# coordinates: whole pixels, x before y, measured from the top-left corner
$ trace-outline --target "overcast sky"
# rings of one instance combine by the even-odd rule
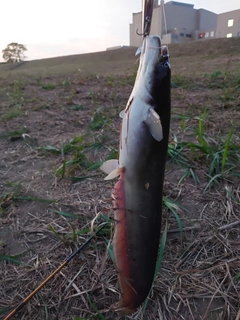
[[[75,54],[98,51],[103,51],[108,47],[129,44],[129,25],[132,21],[132,13],[141,11],[142,0],[44,0],[39,1],[27,0],[14,0],[8,1],[1,1],[0,8],[0,50],[3,50],[10,42],[17,42],[26,45],[28,50],[26,54],[28,60],[57,56]],[[194,9],[203,8],[214,12],[219,13],[240,9],[240,0],[199,0],[189,1],[187,0],[182,2],[194,4]],[[3,61],[1,53],[0,55],[0,61]]]

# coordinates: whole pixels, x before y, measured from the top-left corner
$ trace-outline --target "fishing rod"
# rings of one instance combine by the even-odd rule
[[[12,318],[17,312],[21,310],[32,297],[45,285],[65,266],[79,253],[81,252],[84,247],[88,245],[91,241],[108,223],[109,222],[106,222],[92,235],[87,239],[85,243],[84,243],[73,253],[67,258],[65,260],[56,270],[49,275],[46,279],[19,304],[4,320],[8,320]]]
[[[150,35],[151,25],[153,12],[154,6],[154,0],[143,0],[142,3],[142,34],[143,38]]]

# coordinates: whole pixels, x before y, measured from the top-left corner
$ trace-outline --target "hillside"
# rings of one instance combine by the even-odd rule
[[[114,310],[121,290],[118,284],[112,245],[113,230],[119,221],[114,214],[118,208],[112,202],[113,187],[117,180],[104,180],[106,175],[98,168],[107,159],[118,158],[121,121],[119,113],[125,108],[133,87],[137,67],[134,47],[124,49],[25,62],[17,64],[0,64],[0,296],[0,319],[4,318],[21,303],[22,308],[17,308],[17,315],[11,319],[38,320],[48,319],[71,320],[121,320],[126,319],[143,320],[240,320],[240,130],[240,39],[217,39],[170,46],[172,71],[171,110],[171,124],[163,192],[162,237],[157,267],[158,273],[146,303],[132,317],[124,318]],[[142,142],[141,164],[148,153],[148,146],[143,143],[151,138],[143,122],[140,126],[149,137]],[[64,261],[70,262],[48,283],[44,280]],[[71,261],[67,258],[88,240],[91,235],[93,240]],[[147,223],[149,213],[127,210],[130,215],[137,214],[143,224]],[[46,285],[25,304],[21,302],[44,281]],[[153,187],[146,180],[139,197]],[[149,244],[155,233],[149,228],[148,232]],[[100,233],[96,234],[103,222],[108,224]],[[160,121],[163,125],[167,116],[164,111]],[[140,241],[139,251],[146,252]],[[135,170],[137,180],[138,172],[146,169]],[[147,259],[138,260],[139,265]],[[155,170],[157,180],[160,173]]]
[[[135,56],[136,48],[130,47],[115,50],[67,56],[29,61],[22,62],[17,64],[0,64],[0,72],[1,76],[7,76],[10,74],[30,74],[49,75],[54,74],[58,75],[80,71],[85,74],[96,74],[100,75],[111,74],[125,74],[131,72],[136,68],[136,63],[137,59]],[[171,57],[172,68],[175,73],[186,71],[186,62],[190,65],[191,72],[208,72],[217,68],[222,71],[226,69],[236,71],[240,70],[240,39],[236,38],[226,39],[203,40],[191,42],[183,44],[172,44],[169,46]],[[211,63],[210,65],[208,59],[211,58]],[[184,58],[190,57],[187,61]]]

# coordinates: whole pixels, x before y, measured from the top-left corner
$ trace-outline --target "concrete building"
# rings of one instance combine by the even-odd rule
[[[217,21],[218,15],[212,12],[202,9],[194,9],[194,5],[175,1],[170,1],[164,4],[163,0],[159,6],[158,1],[155,1],[155,6],[153,12],[153,21],[151,29],[151,33],[152,35],[156,34],[161,36],[163,45],[176,42],[184,42],[206,37],[216,37]],[[141,32],[142,12],[133,14],[133,22],[130,26],[130,46],[140,46],[142,42],[142,37],[138,35],[136,31]]]
[[[216,32],[216,37],[218,38],[222,38],[229,37],[227,38],[236,37],[240,37],[240,9],[238,10],[230,11],[225,13],[219,14],[218,17]]]

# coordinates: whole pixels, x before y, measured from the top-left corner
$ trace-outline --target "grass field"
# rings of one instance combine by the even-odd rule
[[[94,227],[108,221],[107,227],[25,306],[13,319],[55,319],[68,320],[107,319],[124,319],[114,312],[112,306],[120,299],[111,246],[113,216],[111,194],[115,181],[106,182],[99,167],[104,160],[117,157],[120,121],[119,113],[125,106],[133,86],[137,67],[134,47],[118,50],[25,62],[18,64],[0,64],[0,298],[0,319],[4,319],[8,314],[91,235],[91,223],[94,218]],[[240,39],[215,39],[170,46],[172,73],[172,107],[171,130],[164,188],[164,200],[161,251],[158,267],[159,271],[147,303],[128,319],[201,320],[240,320],[240,100]]]

